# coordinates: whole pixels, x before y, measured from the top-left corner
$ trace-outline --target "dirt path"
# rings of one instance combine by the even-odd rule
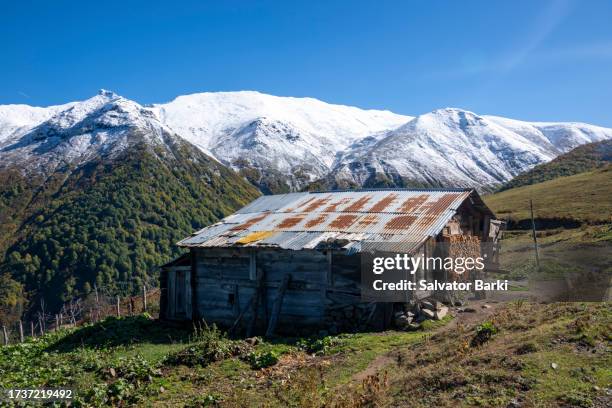
[[[453,308],[452,312],[454,319],[448,324],[436,330],[431,332],[431,334],[438,333],[442,333],[446,331],[453,330],[460,324],[470,326],[483,321],[493,314],[500,304],[495,302],[488,302],[484,300],[478,301],[470,301],[468,305],[463,308]],[[352,376],[352,381],[359,382],[370,376],[374,375],[394,363],[395,359],[393,353],[397,350],[393,350],[377,357],[363,370],[357,373]],[[463,312],[459,313],[457,309],[463,309],[474,310],[471,312]]]

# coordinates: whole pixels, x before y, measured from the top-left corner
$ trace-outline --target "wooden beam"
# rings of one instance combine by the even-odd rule
[[[277,296],[274,302],[273,308],[269,324],[266,333],[266,337],[269,337],[273,335],[279,318],[280,313],[285,292],[291,279],[291,274],[285,274],[282,281],[281,285],[278,290]]]
[[[252,250],[249,254],[249,279],[253,281],[257,279],[256,258],[256,253]]]
[[[256,292],[255,292],[253,305],[252,306],[252,314],[251,319],[247,328],[247,332],[246,333],[247,337],[251,337],[255,328],[256,323],[259,310],[259,305],[262,292],[263,282],[263,271],[259,271],[261,272],[256,276],[257,280]],[[253,256],[251,263],[252,265],[256,264]]]

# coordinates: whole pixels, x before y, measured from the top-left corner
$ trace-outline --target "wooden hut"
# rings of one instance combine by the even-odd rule
[[[484,242],[494,239],[494,216],[474,189],[385,189],[373,190],[295,193],[260,197],[235,213],[179,242],[189,253],[162,267],[161,281],[162,295],[160,316],[164,319],[179,321],[203,319],[246,334],[281,332],[299,334],[321,329],[329,331],[351,330],[372,326],[382,329],[390,320],[390,308],[361,301],[360,253],[367,243],[377,242],[416,243],[415,251],[420,251],[452,236],[465,235]]]

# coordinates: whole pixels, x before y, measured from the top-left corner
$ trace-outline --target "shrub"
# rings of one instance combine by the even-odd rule
[[[483,323],[476,328],[476,333],[472,339],[470,343],[472,347],[480,346],[490,340],[490,338],[498,332],[498,328],[492,322],[488,321]]]
[[[209,327],[205,322],[203,326],[195,327],[192,339],[195,344],[167,357],[165,363],[170,365],[205,366],[213,362],[222,360],[229,357],[234,356],[246,355],[252,348],[244,342],[238,341],[233,341],[227,338],[223,332],[214,324]]]
[[[247,359],[253,369],[259,369],[269,367],[276,364],[278,362],[279,356],[277,352],[273,351],[268,351],[264,352],[252,352],[248,354]]]
[[[296,343],[297,347],[310,354],[316,354],[323,355],[329,352],[331,348],[341,345],[343,342],[343,336],[325,336],[327,337],[317,338],[315,337],[311,338],[301,339]]]

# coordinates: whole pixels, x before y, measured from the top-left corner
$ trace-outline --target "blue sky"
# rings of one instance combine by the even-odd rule
[[[55,104],[86,98],[104,87],[142,103],[165,102],[178,95],[203,91],[256,90],[277,95],[310,96],[334,103],[387,109],[410,116],[447,106],[464,108],[483,114],[495,114],[519,119],[583,121],[612,127],[612,1],[394,1],[196,1],[168,2],[141,1],[69,2],[56,0],[3,2],[0,17],[0,103]]]

